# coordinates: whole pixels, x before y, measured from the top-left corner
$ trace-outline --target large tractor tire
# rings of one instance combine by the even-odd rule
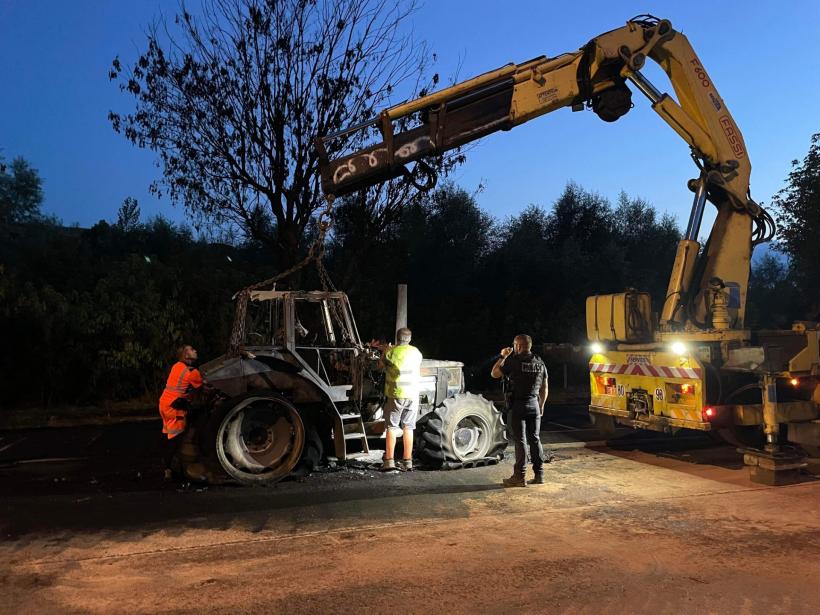
[[[306,429],[297,409],[285,398],[273,393],[259,393],[236,398],[219,422],[215,435],[215,452],[219,463],[226,473],[239,482],[252,485],[272,484],[288,476],[302,459],[306,438]]]
[[[489,401],[480,395],[461,393],[446,399],[443,404],[420,420],[418,426],[420,433],[416,439],[417,447],[416,453],[420,460],[434,466],[441,466],[446,463],[468,463],[491,458],[501,459],[508,443],[502,413]]]

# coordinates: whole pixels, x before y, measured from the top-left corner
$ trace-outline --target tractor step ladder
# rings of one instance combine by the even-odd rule
[[[364,456],[370,453],[363,420],[361,414],[356,412],[339,413],[342,426],[342,433],[336,435],[336,441],[343,445],[344,455],[343,459],[350,459]],[[347,441],[360,440],[362,447],[361,453],[348,453],[347,448]]]

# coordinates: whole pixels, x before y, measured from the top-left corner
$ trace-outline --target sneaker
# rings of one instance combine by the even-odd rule
[[[396,464],[394,459],[384,459],[383,464],[381,468],[381,471],[387,471],[396,470]]]
[[[503,487],[526,487],[527,483],[525,478],[514,475],[508,478],[503,479]]]
[[[399,463],[399,469],[405,471],[413,471],[413,463],[412,459],[409,459],[405,460],[400,460]]]
[[[543,473],[536,473],[533,479],[528,482],[528,484],[545,484],[545,478]]]

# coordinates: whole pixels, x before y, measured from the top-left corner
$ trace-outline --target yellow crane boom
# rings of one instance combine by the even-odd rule
[[[687,143],[701,174],[688,185],[696,193],[687,229],[680,244],[661,317],[663,326],[680,327],[688,321],[705,323],[708,317],[705,295],[709,290],[709,281],[718,278],[728,285],[734,327],[743,328],[752,245],[769,239],[773,233],[772,218],[753,201],[749,192],[751,165],[743,138],[728,108],[685,35],[673,29],[670,21],[641,15],[618,28],[595,37],[579,50],[550,58],[542,56],[520,64],[510,64],[420,98],[385,109],[373,120],[318,139],[321,179],[324,193],[340,196],[408,173],[406,165],[437,155],[500,130],[507,130],[565,106],[579,111],[588,106],[604,121],[614,122],[632,108],[630,84],[645,95],[658,115]],[[327,153],[336,140],[356,131],[378,128],[381,140],[361,150],[330,158]],[[719,208],[704,258],[695,269],[700,246],[697,242],[706,199]],[[660,92],[641,72],[647,58],[657,63],[669,77],[676,97]],[[395,131],[397,121],[418,118],[416,127]]]

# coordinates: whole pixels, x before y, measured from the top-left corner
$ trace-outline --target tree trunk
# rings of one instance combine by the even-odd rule
[[[277,268],[279,272],[285,271],[301,260],[302,256],[300,248],[300,239],[302,235],[302,231],[293,223],[289,223],[281,226],[278,230],[278,248],[276,252]]]

